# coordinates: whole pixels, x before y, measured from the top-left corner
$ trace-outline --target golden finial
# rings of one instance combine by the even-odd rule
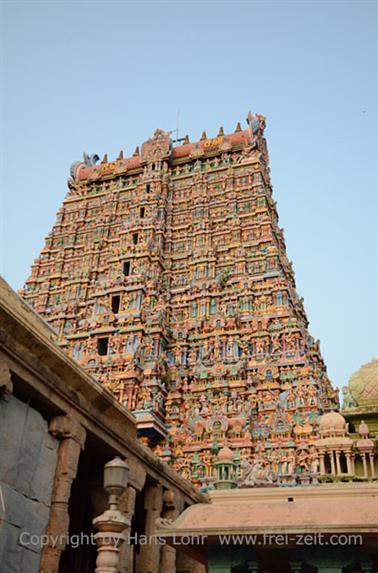
[[[140,154],[139,150],[139,146],[138,145],[135,149],[134,154],[133,152],[133,156],[139,156]]]
[[[219,137],[224,136],[224,130],[222,125],[219,129],[218,136]]]
[[[234,133],[240,132],[241,130],[241,126],[240,122],[238,122],[235,129]]]
[[[201,136],[200,141],[203,141],[207,139],[206,131],[203,131]]]
[[[103,158],[102,160],[102,164],[104,164],[108,163],[108,155],[109,154],[105,153]]]
[[[189,136],[190,135],[185,135],[184,139],[183,144],[188,144],[190,143]]]
[[[124,157],[123,150],[121,150],[118,156],[118,160],[122,160]]]

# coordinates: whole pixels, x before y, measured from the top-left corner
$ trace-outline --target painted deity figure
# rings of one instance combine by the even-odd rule
[[[297,450],[296,460],[297,466],[303,471],[308,472],[310,469],[309,453],[305,450],[299,450],[298,452]]]
[[[343,404],[344,408],[352,408],[356,406],[357,404],[351,393],[349,388],[345,385],[342,389],[343,399]]]
[[[310,384],[308,388],[306,389],[307,397],[307,403],[309,406],[313,406],[317,405],[318,399],[318,394],[317,389],[314,384]]]
[[[140,388],[138,395],[137,402],[136,406],[138,410],[143,409],[143,410],[148,409],[151,405],[151,393],[150,389],[146,386]]]
[[[289,475],[292,474],[295,463],[295,456],[292,450],[288,450],[290,451],[286,451],[282,452],[281,461],[281,473],[285,475]]]
[[[277,355],[282,353],[281,343],[280,342],[279,337],[280,336],[276,335],[272,337],[272,347],[271,354],[273,355]]]
[[[263,339],[259,338],[256,340],[255,347],[255,354],[258,356],[265,354],[265,344]]]

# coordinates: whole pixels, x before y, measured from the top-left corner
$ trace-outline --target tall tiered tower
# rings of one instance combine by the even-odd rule
[[[272,195],[264,130],[265,118],[249,114],[244,132],[238,123],[234,134],[224,135],[222,127],[214,139],[202,134],[201,141],[174,146],[168,133],[159,130],[126,160],[121,152],[115,162],[84,154],[84,161],[72,165],[68,193],[53,228],[25,286],[23,296],[51,324],[69,353],[135,413],[142,438],[189,480],[212,483],[215,463],[217,451],[226,443],[232,451],[236,465],[251,459],[267,463],[284,477],[311,469],[319,415],[337,405],[337,395],[329,381],[317,342],[308,333],[304,307],[296,292],[292,267],[286,256],[285,244]]]

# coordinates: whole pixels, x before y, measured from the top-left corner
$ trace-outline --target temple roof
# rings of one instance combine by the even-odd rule
[[[265,127],[265,117],[258,115],[254,116],[249,112],[247,121],[248,125],[247,129],[241,131],[239,123],[234,133],[223,134],[223,127],[219,132],[217,137],[209,138],[204,133],[200,140],[192,143],[187,143],[174,147],[169,133],[157,128],[154,135],[141,146],[141,153],[138,147],[132,156],[124,159],[122,152],[115,161],[108,161],[106,155],[101,163],[96,164],[99,159],[95,154],[91,156],[84,154],[84,161],[75,162],[71,168],[71,175],[74,180],[84,181],[96,179],[103,176],[120,174],[129,171],[140,168],[149,161],[168,159],[172,161],[178,161],[188,159],[195,159],[207,155],[224,152],[250,145],[259,131],[262,133]]]
[[[370,362],[363,365],[349,378],[349,390],[358,405],[368,405],[378,401],[378,358],[373,358]]]
[[[180,536],[206,536],[215,538],[220,535],[232,534],[302,533],[321,532],[325,534],[351,532],[378,533],[378,484],[327,484],[294,488],[260,488],[225,490],[211,492],[211,504],[199,504],[189,507],[173,523],[162,519],[158,524],[156,535],[179,540]]]

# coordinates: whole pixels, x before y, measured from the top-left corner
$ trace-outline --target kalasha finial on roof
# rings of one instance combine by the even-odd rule
[[[135,149],[135,150],[133,154],[134,157],[137,156],[141,155],[140,154],[139,147],[138,145]]]
[[[101,163],[104,164],[108,163],[108,155],[105,153]]]
[[[123,149],[122,151],[121,149],[117,159],[120,160],[124,159]]]
[[[241,126],[240,122],[238,122],[235,129],[234,133],[237,133],[241,131]]]
[[[224,134],[224,130],[222,125],[219,129],[218,136],[219,137],[223,136]]]
[[[190,135],[185,135],[183,142],[183,144],[188,144],[190,143],[189,136]]]
[[[206,131],[203,131],[201,136],[200,141],[203,141],[207,139]]]

